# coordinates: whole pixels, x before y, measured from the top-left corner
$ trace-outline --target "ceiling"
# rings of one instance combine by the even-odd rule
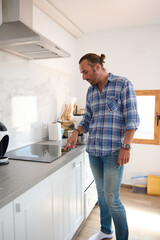
[[[89,34],[94,32],[105,31],[109,29],[121,28],[128,27],[142,26],[156,24],[160,24],[160,0],[98,0],[100,1],[94,0],[46,0],[49,2],[84,34]]]

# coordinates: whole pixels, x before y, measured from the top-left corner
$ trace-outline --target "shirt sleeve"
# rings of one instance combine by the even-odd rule
[[[87,92],[86,100],[86,104],[84,114],[82,119],[78,125],[79,126],[83,127],[83,128],[86,134],[89,130],[89,125],[92,117],[92,113],[90,105],[88,98],[89,92]]]
[[[127,81],[123,88],[121,97],[123,109],[123,114],[125,121],[126,130],[135,129],[135,130],[138,129],[139,123],[140,125],[140,120],[137,108],[137,101],[136,96],[133,85],[132,84],[130,81]]]

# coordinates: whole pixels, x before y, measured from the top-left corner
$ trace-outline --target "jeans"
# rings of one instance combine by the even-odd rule
[[[113,232],[111,224],[111,220],[112,218],[115,226],[116,234],[116,240],[128,240],[128,226],[126,217],[126,213],[124,207],[121,202],[119,197],[119,193],[123,172],[124,166],[119,167],[118,162],[118,158],[119,150],[109,155],[101,157],[96,157],[89,154],[89,158],[90,164],[95,181],[97,189],[98,197],[98,201],[100,209],[101,230],[103,233],[110,234]]]

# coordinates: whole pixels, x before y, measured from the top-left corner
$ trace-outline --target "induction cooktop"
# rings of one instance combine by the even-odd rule
[[[54,161],[59,158],[68,151],[71,149],[67,149],[67,151],[63,152],[63,150],[64,146],[58,145],[37,144],[32,144],[9,152],[6,154],[9,159],[19,160],[28,161],[40,162],[49,163]]]

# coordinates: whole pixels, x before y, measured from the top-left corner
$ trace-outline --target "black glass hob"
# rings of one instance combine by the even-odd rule
[[[58,145],[37,144],[36,144],[32,144],[9,152],[5,155],[10,159],[21,160],[28,161],[41,162],[48,163],[52,162],[60,157],[68,151],[69,151],[69,149],[65,152],[63,152],[63,150],[64,146]]]

